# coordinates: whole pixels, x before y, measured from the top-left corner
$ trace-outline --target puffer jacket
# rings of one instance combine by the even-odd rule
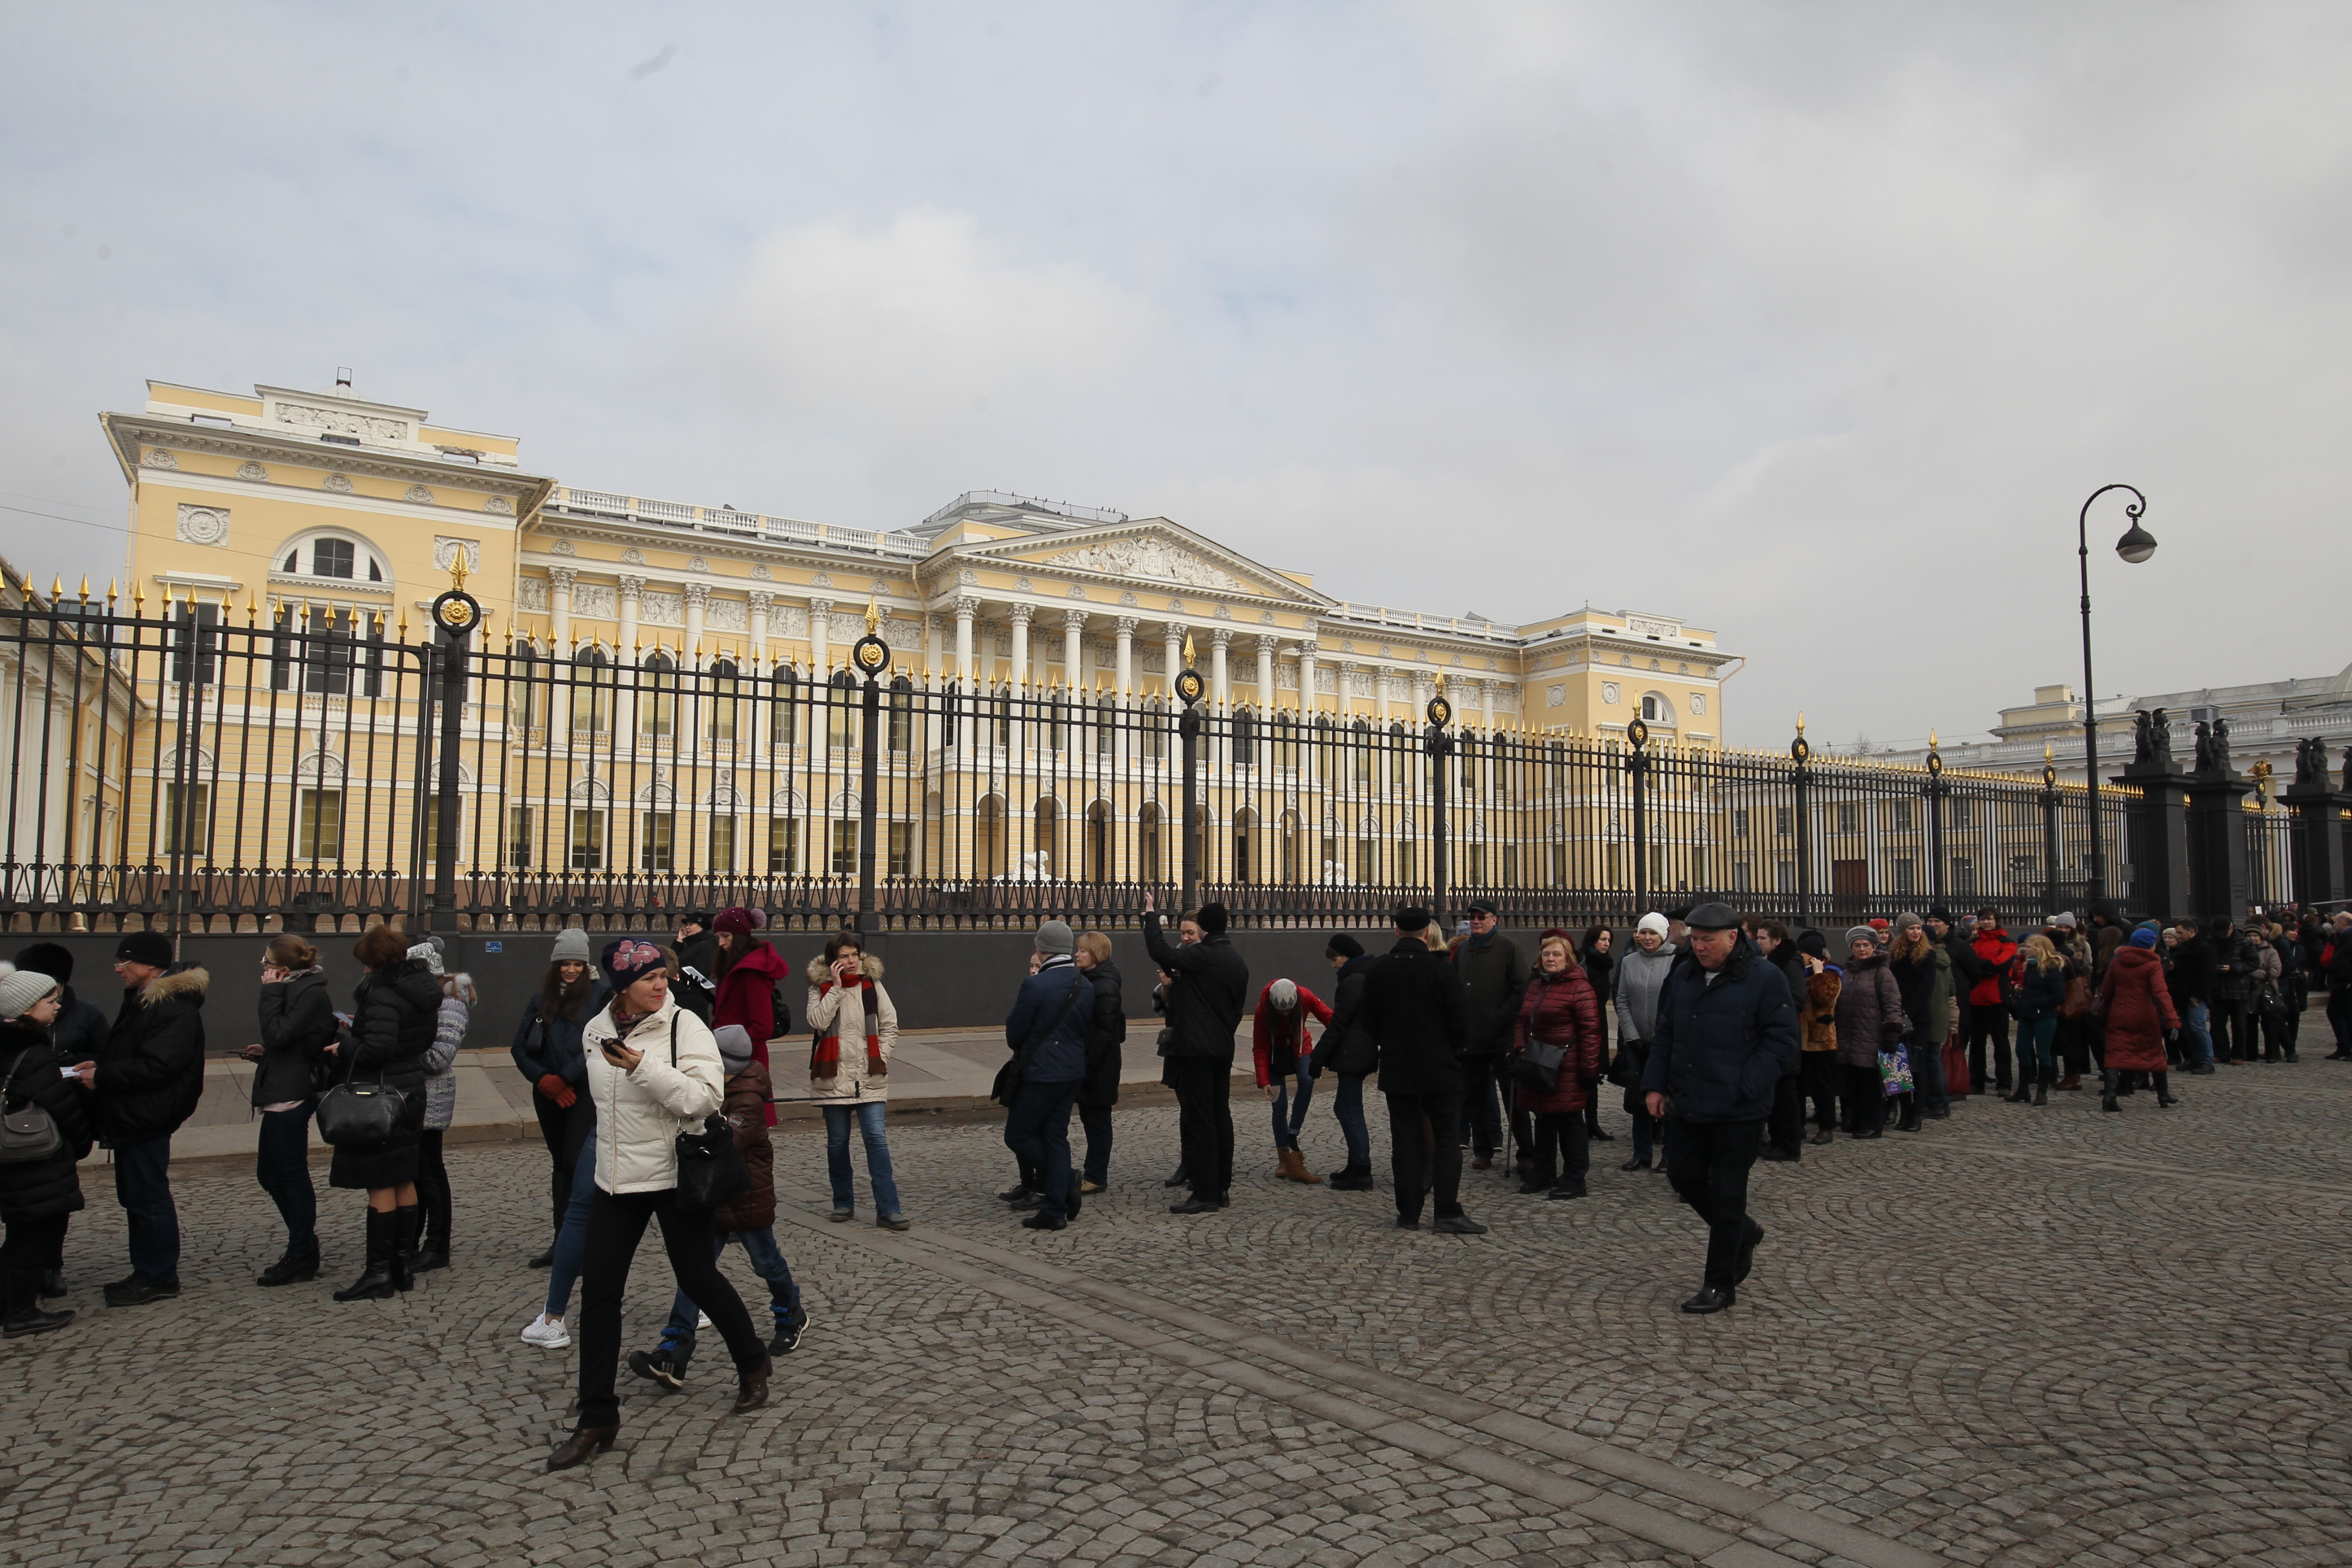
[[[315,965],[278,982],[259,987],[258,1023],[264,1054],[255,1072],[250,1102],[257,1107],[306,1100],[313,1097],[312,1069],[337,1038],[337,1023],[324,970]]]
[[[535,992],[527,1005],[510,1047],[510,1055],[526,1080],[535,1085],[543,1077],[554,1075],[576,1090],[585,1087],[586,1061],[582,1037],[587,1021],[610,1004],[611,988],[600,980],[593,982],[571,1014],[560,1014],[551,1020],[543,1016],[541,997]]]
[[[1377,955],[1367,953],[1349,957],[1336,972],[1332,1016],[1310,1057],[1315,1068],[1351,1077],[1368,1076],[1379,1068],[1378,1043],[1354,1022],[1363,1000],[1367,975],[1378,961]]]
[[[1092,1025],[1092,984],[1070,959],[1057,957],[1024,980],[1006,1022],[1006,1045],[1014,1055],[1034,1045],[1021,1078],[1022,1084],[1082,1083],[1086,1074],[1086,1055]]]
[[[1558,975],[1538,969],[1524,988],[1512,1044],[1513,1057],[1523,1055],[1530,1038],[1567,1048],[1552,1089],[1546,1090],[1538,1083],[1515,1078],[1515,1108],[1534,1114],[1582,1112],[1591,1100],[1603,1058],[1601,1015],[1599,1002],[1582,968],[1572,963]]]
[[[2064,1000],[2069,965],[2064,962],[2046,969],[2029,959],[2024,966],[2024,975],[2020,998],[2021,1019],[2028,1022],[2056,1016]]]
[[[1634,1041],[1648,1042],[1654,1030],[1658,997],[1676,956],[1676,948],[1665,942],[1654,952],[1643,952],[1637,944],[1630,947],[1616,964],[1614,1000],[1621,1044]]]
[[[1810,973],[1799,1009],[1802,1051],[1811,1053],[1835,1052],[1838,1043],[1836,1021],[1838,1001],[1843,986],[1843,973],[1837,966],[1825,964],[1822,969]]]
[[[437,1010],[436,1040],[425,1058],[428,1075],[424,1129],[446,1131],[453,1124],[457,1096],[454,1059],[464,1040],[471,1008],[460,996],[445,994]],[[471,994],[470,975],[460,973],[449,977],[454,988],[464,994]]]
[[[1256,1085],[1261,1090],[1295,1074],[1302,1056],[1312,1064],[1312,1044],[1307,1038],[1307,1023],[1310,1017],[1328,1029],[1334,1016],[1330,1006],[1305,985],[1297,985],[1297,1002],[1288,1015],[1275,1008],[1271,997],[1272,983],[1261,989],[1253,1017],[1253,1057]]]
[[[1837,1058],[1842,1065],[1876,1068],[1879,1051],[1890,1049],[1909,1032],[1909,1022],[1903,1009],[1900,990],[1884,953],[1874,953],[1869,959],[1848,963],[1834,1009]]]
[[[2105,1027],[2104,1067],[2111,1071],[2167,1071],[2166,1032],[2179,1027],[2179,1019],[2163,974],[2161,962],[2151,950],[2126,946],[2116,952],[2103,982],[2098,1004]]]
[[[1765,1119],[1771,1110],[1778,1085],[1801,1055],[1796,1014],[1785,978],[1743,937],[1711,985],[1695,956],[1675,965],[1660,995],[1654,1035],[1642,1080],[1642,1090],[1668,1096],[1673,1116],[1696,1124]]]
[[[2241,928],[2234,927],[2215,938],[2215,962],[2210,1000],[2214,1005],[2226,1007],[2249,1002],[2253,993],[2253,981],[2259,968],[2256,945]]]
[[[194,1111],[203,1094],[205,1033],[201,1011],[209,984],[209,973],[199,966],[162,974],[137,990],[126,988],[122,1007],[96,1058],[95,1118],[98,1131],[110,1147],[118,1148],[173,1133]]]
[[[444,998],[440,984],[423,960],[404,958],[366,973],[356,986],[354,1030],[359,1043],[346,1068],[346,1079],[366,1082],[377,1079],[404,1090],[419,1090],[428,1076],[425,1061],[438,1033],[440,1006]]]
[[[587,1050],[588,1089],[597,1111],[595,1180],[599,1189],[614,1194],[672,1190],[677,1186],[676,1138],[682,1131],[698,1131],[722,1103],[727,1075],[710,1027],[667,996],[659,1011],[636,1022],[623,1043],[644,1055],[634,1072],[625,1071],[604,1056],[603,1042],[621,1037],[610,1005],[597,1013],[583,1033]]]
[[[67,1147],[48,1160],[0,1165],[0,1221],[11,1225],[53,1220],[84,1208],[76,1163],[89,1152],[95,1131],[85,1089],[61,1076],[62,1062],[48,1031],[16,1019],[0,1025],[0,1076],[8,1079],[4,1102],[11,1110],[27,1101],[46,1109],[57,1125]]]
[[[2018,945],[2004,930],[1996,927],[1993,931],[1974,934],[1968,947],[1971,957],[1966,970],[1971,981],[1968,997],[1974,1007],[2002,1008],[2000,977],[2018,953]]]
[[[726,1079],[722,1111],[734,1128],[736,1143],[750,1179],[746,1190],[714,1211],[714,1229],[720,1233],[765,1230],[773,1226],[777,1206],[773,1171],[773,1151],[765,1113],[771,1093],[772,1079],[767,1068],[754,1059]]]
[[[1105,960],[1086,972],[1093,989],[1093,1018],[1087,1039],[1086,1076],[1078,1095],[1078,1105],[1089,1109],[1109,1109],[1117,1103],[1123,1064],[1123,1044],[1128,1031],[1123,1001],[1123,978],[1116,964]]]
[[[900,1028],[894,1005],[882,981],[886,966],[877,955],[860,952],[861,973],[866,984],[853,988],[836,986],[820,956],[810,963],[806,971],[814,981],[808,991],[803,1013],[812,1029],[812,1054],[817,1038],[840,1031],[837,1069],[834,1079],[820,1079],[809,1072],[810,1094],[818,1103],[847,1105],[887,1101],[888,1089],[887,1068]],[[869,993],[875,1004],[874,1024],[884,1071],[877,1075],[869,1072],[865,1000]]]

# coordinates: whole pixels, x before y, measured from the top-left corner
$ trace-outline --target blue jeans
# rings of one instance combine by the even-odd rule
[[[878,1217],[896,1217],[901,1211],[885,1131],[887,1104],[874,1101],[853,1105],[825,1105],[822,1107],[827,1132],[827,1155],[833,1207],[838,1212],[855,1209],[854,1176],[849,1152],[849,1139],[853,1115],[865,1147],[870,1184]]]
[[[113,1152],[118,1202],[128,1220],[128,1248],[134,1275],[153,1283],[175,1280],[182,1245],[176,1210],[168,1178],[170,1139],[167,1134],[116,1148]]]
[[[2205,1002],[2190,1000],[2181,1013],[2183,1039],[2191,1067],[2210,1066],[2213,1058],[2213,1044],[2207,1027],[2210,1011]]]
[[[2053,1043],[2059,1021],[2054,1016],[2021,1021],[2018,1039],[2019,1082],[2021,1089],[2028,1081],[2028,1067],[2036,1065],[2042,1077],[2055,1078],[2055,1061]]]
[[[1366,1172],[1370,1171],[1370,1153],[1368,1127],[1363,1109],[1364,1074],[1340,1074],[1334,1098],[1333,1113],[1346,1141],[1348,1167]]]
[[[1022,1082],[1007,1112],[1003,1140],[1026,1169],[1034,1169],[1042,1184],[1043,1204],[1040,1212],[1050,1217],[1066,1218],[1073,1183],[1068,1136],[1068,1118],[1081,1082],[1075,1079],[1050,1083]]]
[[[755,1272],[770,1288],[772,1314],[779,1330],[803,1318],[798,1287],[771,1228],[719,1234],[713,1237],[713,1258],[719,1258],[731,1240],[742,1246]],[[662,1333],[661,1346],[672,1352],[676,1367],[683,1373],[696,1348],[698,1319],[701,1310],[682,1289],[675,1294],[671,1316]]]
[[[590,1205],[595,1188],[594,1176],[598,1133],[592,1123],[584,1138],[572,1173],[568,1204],[556,1237],[549,1291],[543,1312],[551,1318],[565,1315],[573,1287],[583,1269]]]
[[[291,1110],[262,1112],[258,1135],[256,1173],[257,1181],[272,1198],[288,1229],[288,1253],[299,1256],[318,1252],[315,1231],[316,1196],[308,1161],[309,1125],[316,1102],[307,1100]]]
[[[1271,1106],[1273,1135],[1277,1151],[1298,1149],[1298,1136],[1312,1097],[1313,1084],[1307,1058],[1302,1054],[1297,1059],[1295,1071],[1296,1096],[1291,1095],[1291,1079],[1277,1079],[1275,1083],[1278,1092]]]

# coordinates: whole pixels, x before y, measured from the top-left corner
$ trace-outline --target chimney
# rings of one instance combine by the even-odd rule
[[[337,367],[335,384],[338,390],[349,391],[352,384],[352,371],[351,367]]]

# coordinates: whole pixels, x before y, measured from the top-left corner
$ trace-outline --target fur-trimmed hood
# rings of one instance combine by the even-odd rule
[[[201,966],[193,966],[159,975],[142,989],[140,995],[140,1004],[143,1008],[174,997],[184,998],[197,1005],[202,1005],[209,988],[209,972]]]
[[[831,978],[830,968],[820,951],[809,958],[803,972],[809,977],[812,986],[822,984]],[[884,961],[877,954],[860,951],[861,971],[865,978],[877,984],[882,982],[885,973]]]

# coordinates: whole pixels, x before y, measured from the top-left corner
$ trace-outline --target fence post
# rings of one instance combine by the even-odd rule
[[[1803,734],[1805,724],[1801,711],[1797,719],[1797,733],[1790,752],[1793,763],[1792,784],[1795,805],[1795,820],[1798,889],[1798,918],[1800,925],[1810,926],[1813,921],[1812,893],[1811,838],[1810,811],[1810,746]]]
[[[1453,745],[1444,729],[1453,716],[1452,705],[1444,693],[1443,673],[1424,711],[1428,722],[1423,747],[1430,761],[1433,847],[1432,869],[1432,915],[1443,925],[1445,916],[1446,890],[1449,876],[1449,837],[1447,826],[1446,758]]]
[[[1931,730],[1930,745],[1925,765],[1928,777],[1922,790],[1927,818],[1926,839],[1930,864],[1930,892],[1933,904],[1939,907],[1947,901],[1946,858],[1943,844],[1944,812],[1942,806],[1949,790],[1941,778],[1943,764],[1937,738]]]
[[[194,836],[198,829],[193,802],[197,728],[193,709],[201,690],[198,679],[203,653],[193,591],[189,591],[186,628],[175,639],[184,652],[177,693],[173,802],[168,830],[172,846],[166,906],[168,925],[174,935],[186,934],[190,926],[190,912],[194,903]],[[167,679],[172,673],[175,637],[172,625],[172,605],[167,589],[163,616],[165,630],[160,638],[162,671]],[[21,748],[21,723],[15,744]]]
[[[877,815],[877,724],[880,704],[879,675],[887,668],[890,649],[879,635],[880,615],[877,602],[870,595],[866,616],[867,631],[852,647],[852,660],[863,678],[861,700],[859,884],[856,929],[862,933],[870,933],[875,912],[876,861]]]
[[[2295,777],[2280,797],[2294,815],[2290,838],[2293,899],[2307,907],[2334,901],[2345,896],[2346,874],[2342,817],[2348,797],[2336,789],[2329,775],[2325,743],[2315,737],[2297,741]]]
[[[2058,882],[2060,845],[2058,815],[2061,797],[2057,786],[2057,772],[2049,755],[2050,746],[2045,742],[2045,764],[2042,774],[2042,788],[2039,796],[2042,817],[2042,858],[2044,869],[2042,909],[2044,924],[2048,925],[2058,911]]]
[[[437,640],[437,658],[426,688],[438,706],[438,749],[434,789],[438,807],[434,850],[433,886],[424,921],[425,931],[444,930],[455,934],[455,873],[458,837],[459,775],[463,710],[468,670],[468,640],[480,617],[479,605],[463,587],[467,572],[463,545],[459,545],[451,563],[453,586],[435,599],[432,608]]]
[[[1633,860],[1634,901],[1633,914],[1636,920],[1649,910],[1649,886],[1647,809],[1647,779],[1652,763],[1645,751],[1648,731],[1646,723],[1637,716],[1628,726],[1627,736],[1630,751],[1625,765],[1630,781],[1633,844]]]
[[[1197,706],[1206,688],[1202,677],[1192,666],[1193,646],[1188,631],[1182,648],[1184,667],[1175,679],[1175,691],[1183,706],[1177,724],[1181,754],[1182,810],[1180,818],[1183,837],[1181,853],[1182,910],[1192,910],[1198,889],[1200,838],[1197,797],[1198,740],[1202,721]]]

